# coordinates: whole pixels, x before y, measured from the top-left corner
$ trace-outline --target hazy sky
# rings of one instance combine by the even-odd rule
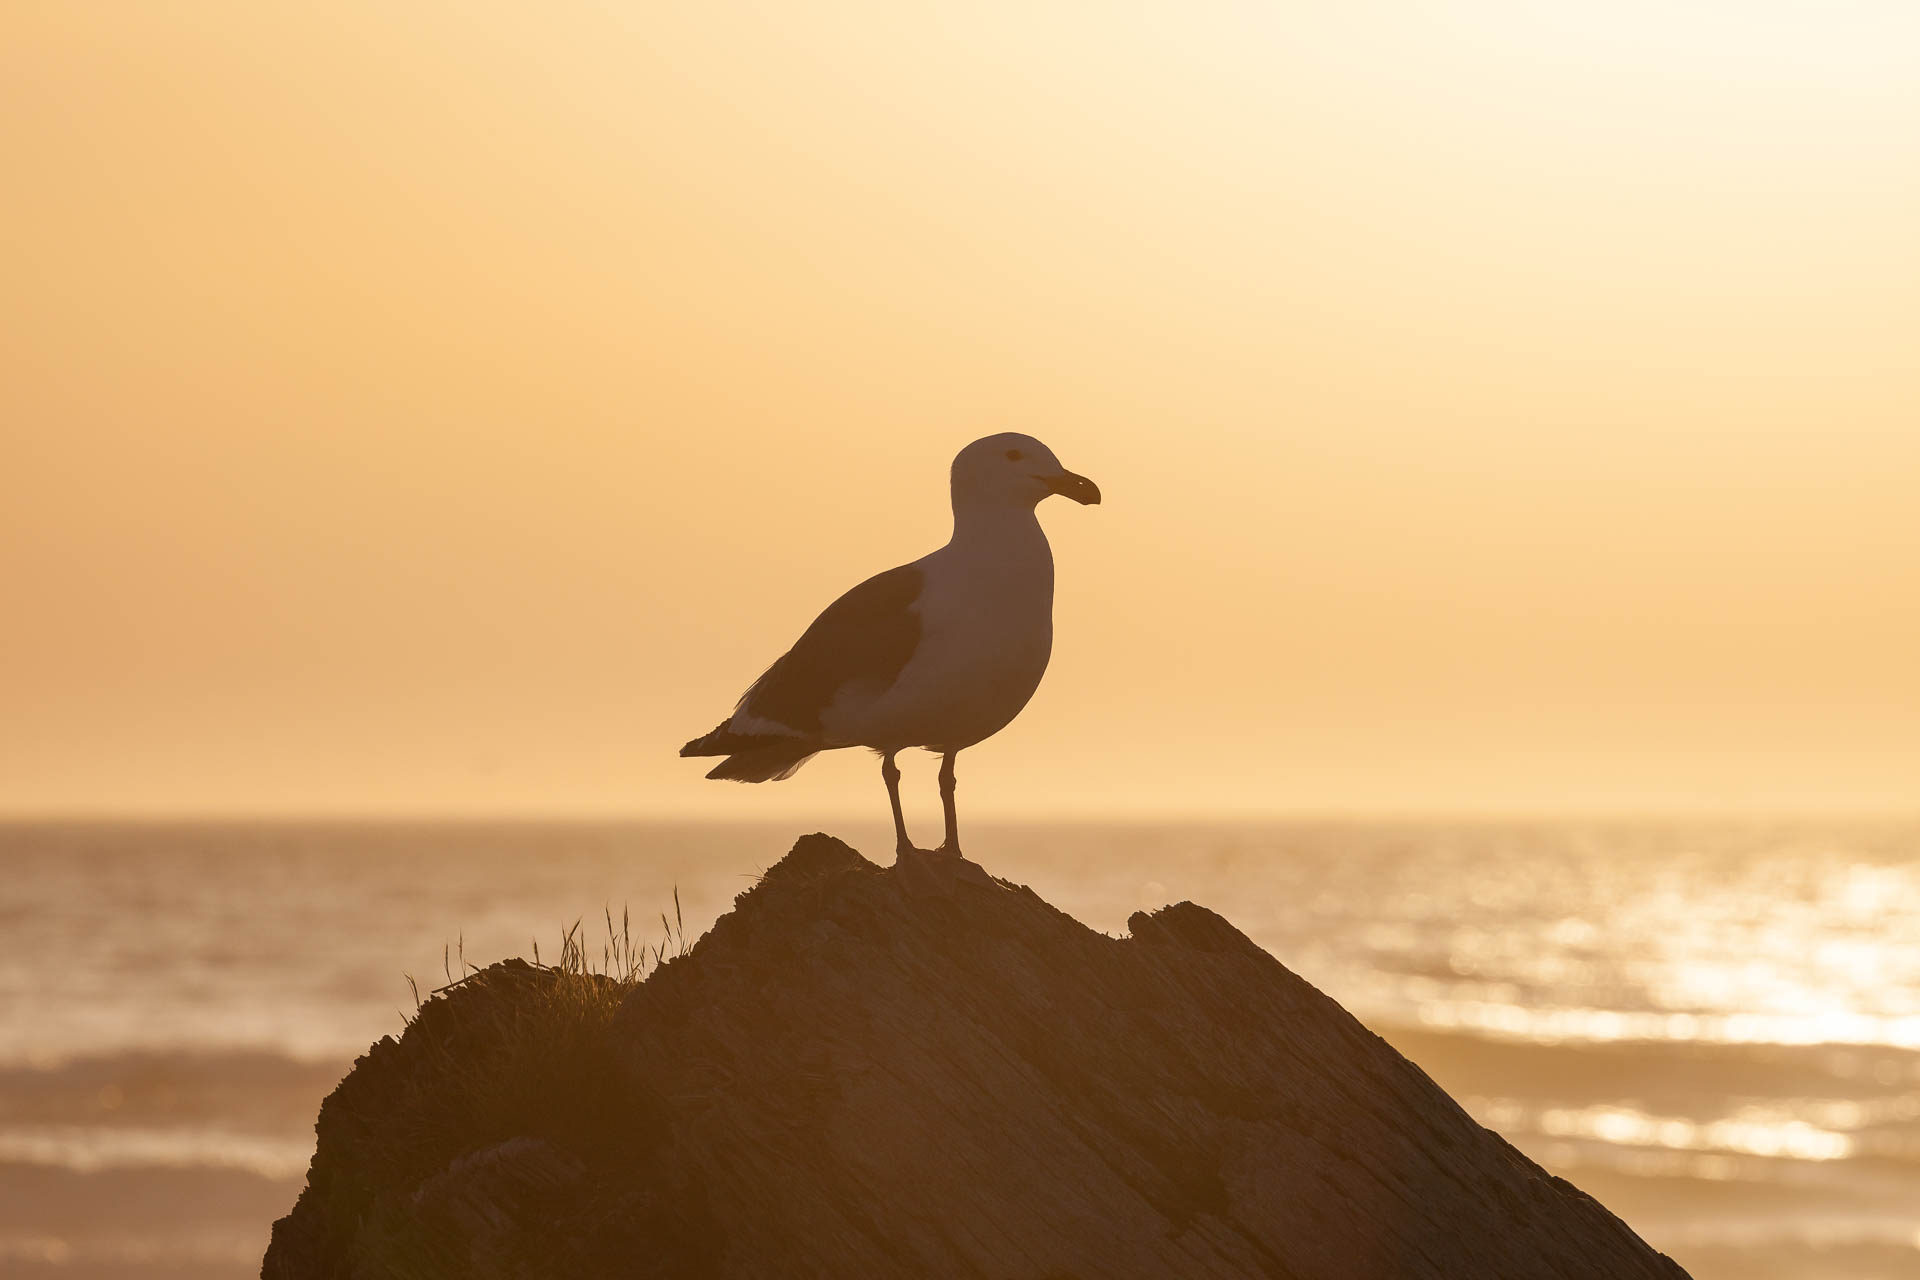
[[[9,3],[0,14],[0,432],[0,811],[515,811],[831,815],[884,803],[871,757],[839,752],[778,786],[722,786],[677,756],[838,591],[945,539],[947,461],[977,434],[1030,430],[1106,490],[1103,507],[1043,507],[1060,568],[1054,669],[1022,719],[960,761],[968,813],[1920,808],[1920,9],[1902,0],[1260,4],[187,3]],[[916,811],[933,809],[930,760],[909,764]]]

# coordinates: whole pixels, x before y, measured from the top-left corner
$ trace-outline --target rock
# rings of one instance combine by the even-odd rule
[[[1133,917],[1126,940],[1093,933],[1022,888],[961,877],[935,894],[823,835],[804,837],[691,951],[631,989],[508,961],[427,1005],[401,1040],[377,1044],[325,1103],[308,1188],[275,1230],[262,1272],[270,1280],[364,1277],[985,1277],[1045,1280],[1182,1277],[1593,1277],[1684,1277],[1603,1207],[1476,1124],[1420,1070],[1211,911],[1188,903]]]

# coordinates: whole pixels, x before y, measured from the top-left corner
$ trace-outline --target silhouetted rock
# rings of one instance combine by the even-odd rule
[[[401,1040],[378,1043],[324,1104],[308,1189],[274,1231],[264,1277],[985,1277],[1038,1280],[1186,1277],[1589,1277],[1608,1280],[1685,1275],[1594,1200],[1542,1170],[1471,1119],[1417,1068],[1215,914],[1188,903],[1133,917],[1127,940],[1095,934],[1025,890],[879,869],[835,839],[806,836],[693,949],[615,1002],[584,979],[509,961],[428,1004]]]

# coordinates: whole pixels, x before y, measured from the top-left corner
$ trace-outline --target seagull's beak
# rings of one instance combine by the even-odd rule
[[[1052,493],[1065,496],[1083,505],[1099,504],[1102,496],[1097,485],[1088,478],[1069,471],[1063,471],[1054,475],[1044,475],[1037,477]]]

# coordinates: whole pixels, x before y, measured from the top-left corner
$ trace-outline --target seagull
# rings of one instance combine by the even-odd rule
[[[1051,549],[1035,514],[1039,502],[1056,493],[1086,506],[1102,501],[1094,481],[1065,469],[1047,446],[1029,435],[1003,432],[974,441],[959,452],[951,467],[952,538],[937,551],[863,581],[825,608],[794,645],[747,689],[727,721],[681,748],[681,757],[726,756],[706,777],[754,783],[788,778],[821,750],[867,747],[880,755],[900,857],[919,853],[908,836],[899,793],[898,752],[916,746],[942,755],[938,781],[944,810],[945,840],[933,853],[960,856],[955,803],[955,756],[1001,730],[1023,709],[1041,682],[1051,654],[1054,573]]]

